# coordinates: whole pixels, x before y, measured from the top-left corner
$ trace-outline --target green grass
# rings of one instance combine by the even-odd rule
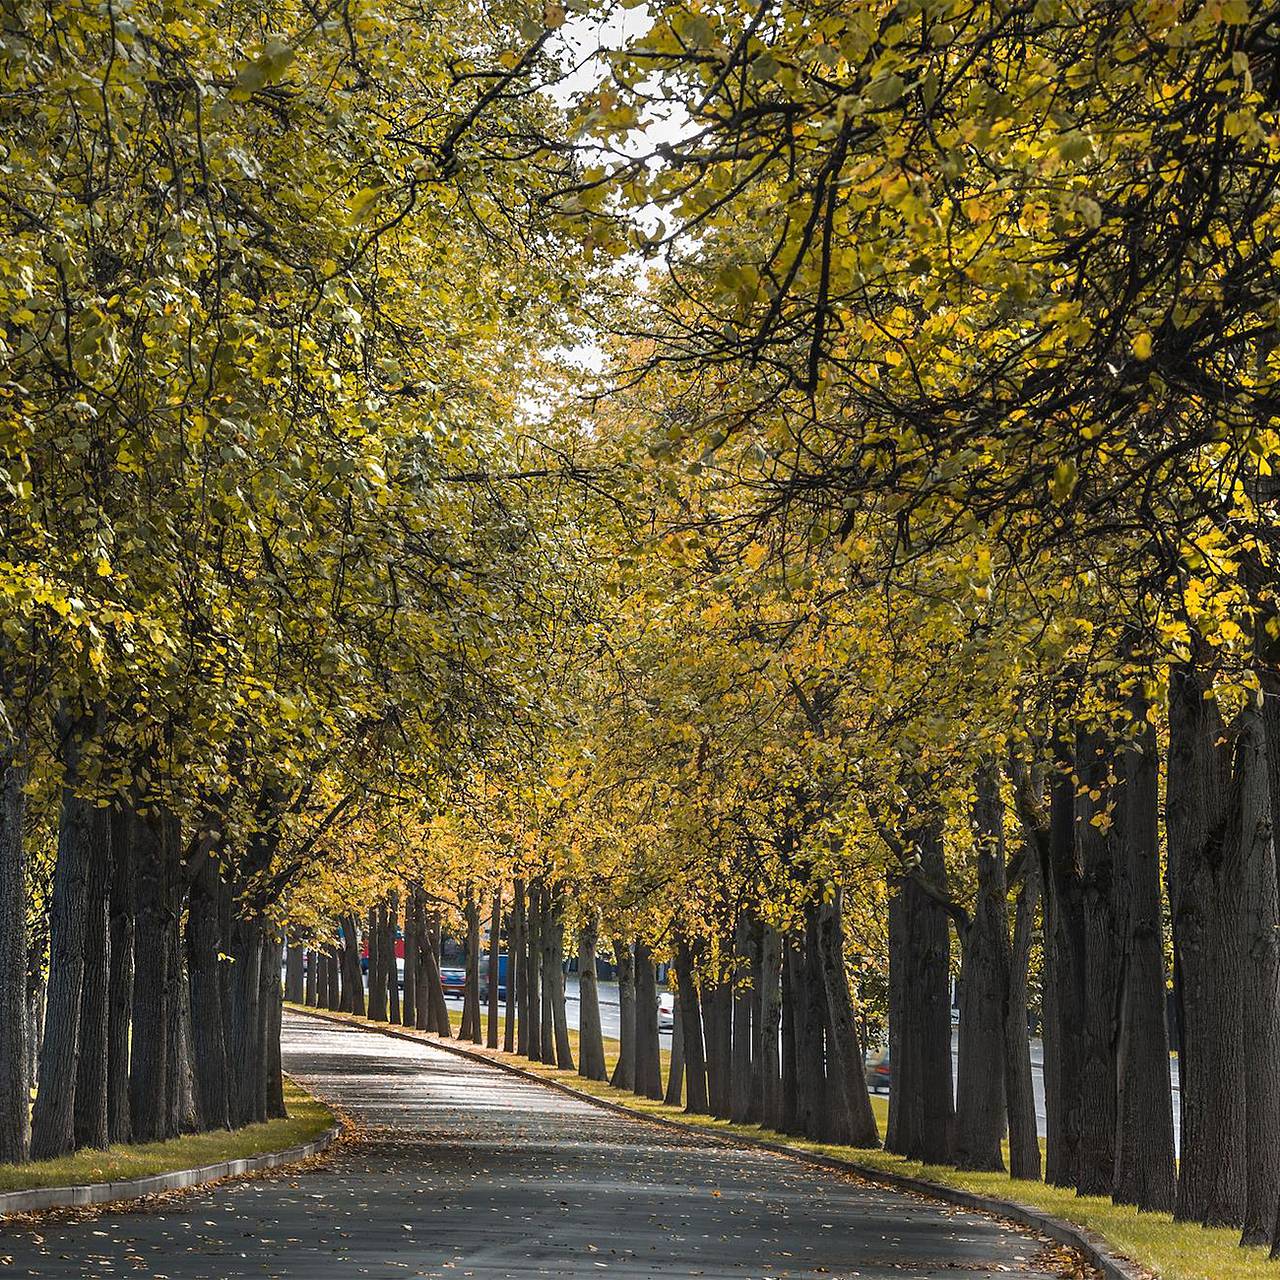
[[[1280,1264],[1270,1264],[1265,1249],[1240,1249],[1238,1230],[1202,1228],[1196,1225],[1174,1223],[1168,1214],[1142,1214],[1099,1197],[1079,1197],[1070,1190],[1033,1182],[1014,1181],[1004,1174],[962,1173],[948,1167],[928,1166],[879,1150],[852,1149],[778,1134],[750,1125],[738,1125],[701,1116],[689,1116],[682,1110],[611,1087],[607,1083],[584,1080],[575,1073],[467,1043],[467,1047],[517,1065],[535,1075],[566,1084],[587,1094],[621,1104],[632,1110],[729,1137],[760,1138],[783,1142],[794,1150],[851,1160],[874,1170],[910,1176],[1000,1199],[1019,1202],[1086,1228],[1105,1238],[1115,1249],[1166,1280],[1280,1280]],[[882,1134],[887,1123],[888,1098],[874,1094],[871,1101]],[[610,1071],[617,1058],[618,1041],[605,1038],[605,1055]],[[458,1011],[450,1011],[455,1034],[461,1018]],[[664,1080],[670,1055],[663,1051]],[[577,1032],[570,1032],[576,1059]]]
[[[232,1132],[220,1131],[187,1135],[156,1143],[116,1145],[106,1150],[83,1150],[68,1156],[20,1165],[0,1163],[0,1192],[131,1179],[264,1154],[311,1141],[337,1123],[333,1113],[317,1099],[286,1078],[284,1091],[289,1117],[253,1125]]]

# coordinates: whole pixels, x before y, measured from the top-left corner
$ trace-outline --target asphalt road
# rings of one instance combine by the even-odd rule
[[[401,1280],[405,1277],[619,1277],[802,1278],[859,1276],[861,1280],[942,1280],[962,1272],[973,1280],[1054,1275],[1037,1239],[1005,1225],[806,1166],[770,1153],[729,1148],[606,1112],[433,1047],[290,1014],[285,1019],[284,1057],[287,1070],[352,1114],[362,1129],[322,1166],[164,1199],[142,1212],[106,1211],[79,1220],[0,1225],[0,1275],[73,1279],[123,1276],[175,1280],[287,1278],[291,1280]]]

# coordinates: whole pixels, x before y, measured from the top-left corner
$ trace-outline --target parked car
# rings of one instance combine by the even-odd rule
[[[658,1026],[660,1031],[674,1031],[674,993],[664,991],[659,995],[658,1006]]]
[[[446,997],[454,997],[461,998],[465,997],[466,977],[466,967],[456,967],[450,966],[441,968],[441,983]]]
[[[888,1092],[890,1087],[891,1071],[889,1052],[888,1047],[881,1047],[870,1052],[865,1061],[864,1072],[868,1088],[874,1092]]]
[[[507,989],[508,956],[501,952],[498,957],[498,999],[504,1002],[507,998]],[[480,1002],[487,1005],[489,997],[488,989],[489,967],[489,958],[487,953],[481,957],[480,972]]]

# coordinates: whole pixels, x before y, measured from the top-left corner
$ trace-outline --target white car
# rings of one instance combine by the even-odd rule
[[[658,1007],[658,1026],[660,1032],[669,1032],[674,1030],[674,995],[670,992],[663,992],[659,994]]]

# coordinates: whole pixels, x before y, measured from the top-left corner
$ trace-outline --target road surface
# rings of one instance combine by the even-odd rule
[[[122,1276],[170,1280],[357,1280],[402,1280],[406,1277],[684,1277],[795,1280],[855,1276],[863,1280],[941,1280],[961,1274],[973,1280],[1053,1276],[1036,1238],[994,1221],[856,1182],[767,1152],[730,1148],[610,1113],[435,1048],[287,1013],[283,1054],[287,1070],[350,1113],[363,1128],[321,1167],[222,1186],[156,1202],[147,1212],[106,1211],[83,1221],[0,1225],[0,1275],[63,1280]]]

